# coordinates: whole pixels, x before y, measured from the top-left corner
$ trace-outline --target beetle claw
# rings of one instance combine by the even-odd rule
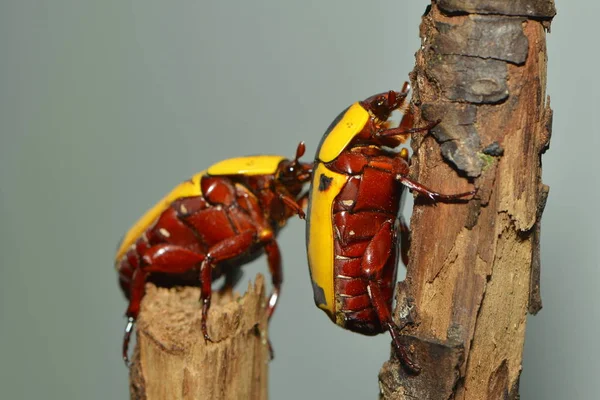
[[[124,332],[122,352],[122,356],[126,367],[129,368],[131,364],[128,354],[129,343],[132,330],[135,325],[135,319],[132,317],[128,317],[128,320]]]
[[[204,319],[201,323],[201,329],[206,343],[214,343],[213,339],[212,339],[208,333],[207,329],[207,325],[205,320]]]

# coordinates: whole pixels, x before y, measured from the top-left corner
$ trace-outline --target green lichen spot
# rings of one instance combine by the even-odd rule
[[[488,169],[489,167],[493,165],[495,161],[495,157],[479,152],[477,154],[484,164],[482,170],[484,171]]]

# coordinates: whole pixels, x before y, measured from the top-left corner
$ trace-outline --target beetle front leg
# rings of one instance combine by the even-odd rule
[[[302,208],[294,198],[287,194],[279,193],[279,199],[284,202],[284,204],[298,215],[301,219],[305,219],[305,214]]]
[[[201,292],[202,309],[201,328],[205,340],[212,342],[207,330],[207,319],[211,301],[212,289],[212,269],[218,262],[236,257],[248,250],[255,241],[255,230],[246,230],[238,235],[225,239],[211,247],[200,266]]]
[[[306,191],[301,197],[296,200],[296,202],[301,209],[304,210],[308,207],[309,197],[309,191]]]
[[[395,178],[399,181],[404,185],[411,190],[415,191],[420,194],[424,195],[428,197],[434,201],[449,201],[461,199],[469,195],[473,196],[477,191],[473,191],[455,194],[444,194],[436,192],[419,183],[412,180],[402,174],[398,174]]]
[[[367,287],[367,291],[370,299],[374,307],[382,326],[388,330],[392,338],[392,342],[401,363],[410,372],[417,375],[421,369],[416,363],[412,361],[408,353],[406,346],[401,340],[401,336],[400,331],[406,324],[400,327],[393,322],[390,311],[385,301],[379,285],[376,282],[370,281]]]
[[[441,120],[434,121],[422,127],[410,127],[412,128],[406,127],[407,123],[403,123],[404,121],[404,117],[399,126],[395,128],[391,128],[380,131],[376,133],[376,136],[381,136],[385,137],[390,136],[404,136],[413,133],[426,131],[430,130],[439,124]]]

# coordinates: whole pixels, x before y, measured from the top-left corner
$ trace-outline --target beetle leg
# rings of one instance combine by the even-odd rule
[[[382,326],[386,327],[392,337],[392,341],[398,357],[403,366],[410,372],[417,375],[421,369],[416,363],[412,361],[409,355],[405,344],[401,340],[401,336],[400,332],[401,328],[396,325],[392,320],[390,311],[384,299],[380,288],[376,282],[372,281],[367,286],[367,291],[370,299],[374,307]]]
[[[122,356],[126,366],[130,367],[131,364],[129,359],[128,352],[129,345],[131,333],[135,325],[135,318],[131,317],[128,317],[128,321],[124,331],[124,336],[122,346]]]
[[[277,243],[274,238],[265,244],[265,251],[267,256],[269,269],[272,279],[273,291],[269,297],[267,312],[268,317],[268,321],[270,321],[276,307],[280,293],[283,279],[283,274],[280,251]],[[270,339],[268,341],[268,346],[271,360],[274,358],[274,351]]]
[[[134,271],[132,280],[129,305],[126,314],[128,321],[125,329],[123,341],[123,358],[126,364],[129,365],[128,352],[128,348],[131,335],[134,325],[139,313],[141,301],[144,295],[147,275],[153,272],[170,272],[179,273],[184,272],[198,265],[204,258],[203,254],[194,252],[183,247],[169,244],[161,244],[152,247],[146,251],[142,257],[143,264]]]
[[[122,356],[126,366],[130,367],[130,361],[128,355],[128,351],[130,339],[139,311],[141,301],[144,295],[145,290],[144,290],[147,273],[139,268],[133,273],[129,303],[126,313],[127,320],[127,324],[125,328],[122,346]]]
[[[208,257],[202,262],[200,270],[201,290],[202,311],[201,320],[201,330],[206,341],[212,342],[212,340],[208,334],[207,329],[207,321],[208,311],[210,307],[212,291],[212,268],[214,264],[214,260],[210,257]]]
[[[284,202],[284,204],[294,211],[301,219],[305,219],[305,214],[302,208],[294,198],[287,194],[281,193],[279,193],[278,196],[280,200]]]
[[[380,279],[384,267],[392,254],[393,242],[392,221],[386,220],[381,226],[376,234],[372,238],[366,248],[361,261],[361,270],[365,277],[372,281]]]
[[[277,242],[273,239],[264,244],[266,245],[264,246],[268,261],[268,266],[272,277],[273,291],[269,297],[267,313],[269,321],[270,320],[275,309],[281,289],[281,285],[283,280],[283,274],[280,251]]]
[[[376,133],[376,136],[385,136],[383,137],[392,136],[401,136],[406,135],[417,132],[427,131],[431,129],[437,125],[442,121],[438,120],[421,127],[407,128],[401,121],[401,125],[395,128],[391,128],[380,131]]]
[[[470,195],[474,195],[477,191],[473,191],[455,194],[444,194],[433,191],[420,183],[416,182],[401,174],[397,174],[396,179],[398,180],[407,187],[411,190],[415,191],[420,194],[424,195],[428,197],[434,201],[450,201],[460,199]]]
[[[251,247],[255,240],[256,231],[252,230],[246,230],[235,236],[225,239],[211,247],[208,252],[205,259],[200,263],[201,296],[201,300],[203,304],[202,309],[201,327],[205,340],[212,342],[207,330],[207,321],[208,311],[210,307],[212,291],[211,285],[212,283],[212,269],[218,262],[233,258],[243,253]]]
[[[296,202],[302,210],[305,210],[306,209],[308,205],[310,191],[306,191]]]
[[[390,332],[396,352],[402,364],[412,373],[418,373],[420,370],[419,366],[412,361],[408,355],[406,347],[401,341],[400,328],[397,327],[392,320],[390,310],[380,287],[380,281],[382,272],[384,267],[390,258],[393,247],[393,239],[392,222],[388,220],[384,222],[379,230],[373,237],[367,246],[361,262],[361,269],[368,280],[367,287],[367,293],[380,322],[381,326],[386,328]]]

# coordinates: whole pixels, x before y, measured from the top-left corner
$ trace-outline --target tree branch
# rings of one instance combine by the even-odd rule
[[[421,24],[422,48],[417,52],[415,69],[411,75],[414,92],[412,104],[418,126],[441,118],[441,123],[428,135],[413,135],[412,177],[428,186],[445,193],[465,192],[471,181],[477,189],[476,199],[466,204],[430,204],[417,198],[411,222],[412,239],[407,279],[398,285],[396,319],[406,312],[406,305],[414,302],[415,326],[406,330],[406,338],[423,370],[419,377],[407,376],[394,358],[384,364],[379,376],[383,399],[517,399],[527,312],[536,313],[541,307],[539,288],[539,227],[548,189],[541,181],[541,154],[548,148],[552,115],[546,95],[546,31],[555,12],[553,0],[518,0],[509,2],[496,0],[437,0],[428,10]]]
[[[259,274],[254,285],[249,284],[247,293],[241,299],[238,295],[213,293],[212,302],[207,323],[209,332],[214,342],[206,343],[200,329],[201,306],[199,289],[194,287],[179,289],[158,288],[149,283],[137,323],[137,342],[130,374],[130,391],[132,399],[156,400],[197,399],[236,400],[241,399],[266,400],[268,371],[267,322],[264,278]]]

